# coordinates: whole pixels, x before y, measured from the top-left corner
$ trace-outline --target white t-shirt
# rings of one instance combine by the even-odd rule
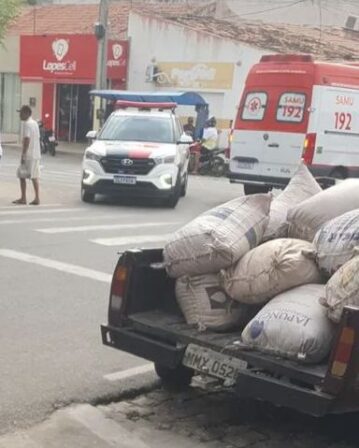
[[[23,123],[22,138],[28,137],[30,141],[26,156],[27,159],[32,159],[37,160],[41,159],[40,138],[40,133],[38,123],[31,117]]]
[[[204,128],[202,138],[203,142],[202,144],[206,149],[211,150],[215,149],[217,144],[218,137],[218,133],[216,128],[214,127],[207,127],[209,128]]]

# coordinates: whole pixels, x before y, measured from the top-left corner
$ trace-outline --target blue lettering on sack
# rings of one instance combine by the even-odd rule
[[[248,242],[251,249],[257,246],[258,244],[257,239],[257,235],[253,227],[246,232],[245,236]]]
[[[252,322],[250,329],[250,335],[252,339],[255,339],[259,337],[263,330],[264,326],[264,323],[265,322],[256,320]]]
[[[207,215],[217,217],[217,218],[225,220],[226,219],[232,214],[234,210],[229,208],[218,208],[220,209],[215,209],[210,211],[205,214]]]

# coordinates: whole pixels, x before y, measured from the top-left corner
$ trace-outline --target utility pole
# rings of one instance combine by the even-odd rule
[[[107,89],[107,51],[108,33],[107,29],[108,23],[109,0],[100,0],[99,9],[99,20],[95,25],[94,29],[95,35],[98,41],[96,75],[96,89]],[[94,129],[99,129],[103,121],[103,113],[104,109],[103,107],[104,101],[96,96],[94,102]]]

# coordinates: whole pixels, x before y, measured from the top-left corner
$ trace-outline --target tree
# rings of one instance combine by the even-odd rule
[[[0,0],[0,43],[3,40],[6,33],[6,30],[9,23],[12,20],[17,16],[21,2],[20,0]]]

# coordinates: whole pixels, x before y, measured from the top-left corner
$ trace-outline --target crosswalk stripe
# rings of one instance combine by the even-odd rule
[[[20,208],[16,210],[12,210],[0,211],[0,216],[11,215],[22,215],[34,213],[39,214],[55,213],[78,212],[85,212],[88,210],[85,208],[68,208],[46,209],[42,209],[36,208],[39,206],[14,205],[13,209],[14,208]]]
[[[83,226],[61,227],[55,227],[39,229],[36,229],[36,231],[49,234],[67,233],[76,232],[90,231],[105,230],[122,230],[135,228],[136,229],[140,228],[153,227],[162,227],[179,224],[179,222],[150,222],[146,223],[141,223],[119,224],[111,224],[91,225]]]
[[[61,262],[51,259],[37,256],[26,253],[13,250],[9,249],[0,249],[0,256],[28,263],[37,265],[48,268],[82,277],[84,277],[106,283],[110,283],[112,278],[113,277],[109,274],[72,264]]]
[[[117,215],[104,215],[86,216],[82,216],[68,217],[70,216],[62,217],[57,216],[50,218],[33,218],[25,219],[22,217],[15,219],[1,220],[0,225],[18,224],[29,223],[46,223],[66,221],[66,222],[71,221],[83,221],[110,220],[122,218],[121,219],[132,217],[136,217],[136,215],[125,215],[121,214],[121,216]]]
[[[131,245],[136,244],[136,246],[146,243],[163,243],[167,241],[173,234],[162,234],[160,235],[147,235],[129,236],[109,238],[100,238],[89,240],[92,242],[100,245],[109,246],[118,246]]]
[[[60,203],[51,203],[49,204],[41,204],[38,206],[37,207],[41,208],[45,208],[58,207],[64,205]],[[5,210],[14,210],[14,208],[18,206],[15,205],[10,205],[12,206],[0,206],[0,211]]]

